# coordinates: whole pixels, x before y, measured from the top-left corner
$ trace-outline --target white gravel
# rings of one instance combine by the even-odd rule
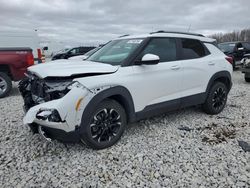
[[[79,144],[65,145],[61,143],[47,143],[38,135],[33,135],[26,126],[22,124],[23,113],[22,108],[22,100],[15,87],[10,97],[0,100],[0,187],[127,187],[226,187],[250,187],[250,152],[244,152],[238,143],[239,139],[250,143],[250,85],[245,82],[241,73],[237,70],[233,77],[234,84],[229,96],[227,107],[221,114],[214,116],[206,115],[197,107],[182,110],[146,120],[130,125],[119,143],[108,149],[95,151]],[[191,130],[179,130],[184,127]]]

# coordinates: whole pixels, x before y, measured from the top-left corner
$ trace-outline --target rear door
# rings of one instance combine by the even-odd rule
[[[133,65],[135,89],[136,103],[137,104],[136,108],[141,110],[145,107],[150,105],[157,104],[168,101],[172,101],[171,105],[178,106],[179,102],[181,87],[180,85],[181,81],[181,71],[180,62],[177,57],[177,44],[175,38],[152,38],[146,46],[142,51],[136,59],[140,61],[145,54],[153,54],[159,56],[160,60],[160,63],[153,65]]]
[[[182,73],[182,78],[181,84],[182,86],[181,91],[182,89],[181,97],[193,96],[194,95],[204,93],[206,89],[207,85],[208,82],[211,77],[211,76],[216,70],[216,65],[215,67],[216,62],[210,57],[210,53],[203,44],[203,43],[198,40],[190,39],[179,39],[180,44],[181,48],[181,55],[182,63],[181,61]]]

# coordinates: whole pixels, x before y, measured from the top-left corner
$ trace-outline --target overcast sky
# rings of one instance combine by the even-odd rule
[[[104,42],[118,36],[125,34],[130,34],[147,33],[156,30],[170,30],[187,31],[190,26],[192,32],[198,32],[206,35],[219,32],[224,32],[246,28],[250,28],[250,0],[154,0],[0,0],[0,30],[32,30],[37,29],[39,34],[43,40],[53,40],[67,42],[81,42],[89,43]]]

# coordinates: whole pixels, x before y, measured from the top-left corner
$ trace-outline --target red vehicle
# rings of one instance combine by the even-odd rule
[[[24,74],[29,66],[34,65],[34,59],[31,48],[0,48],[0,98],[2,98],[9,94],[12,88],[12,81],[18,81],[24,78]]]

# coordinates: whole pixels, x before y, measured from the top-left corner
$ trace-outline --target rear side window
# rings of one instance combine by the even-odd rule
[[[203,57],[207,55],[207,52],[205,48],[199,40],[189,39],[181,39],[182,47],[182,59],[193,59]]]
[[[159,56],[161,62],[175,61],[177,59],[176,46],[176,40],[173,38],[152,38],[139,57],[141,58],[146,54],[153,54]]]

